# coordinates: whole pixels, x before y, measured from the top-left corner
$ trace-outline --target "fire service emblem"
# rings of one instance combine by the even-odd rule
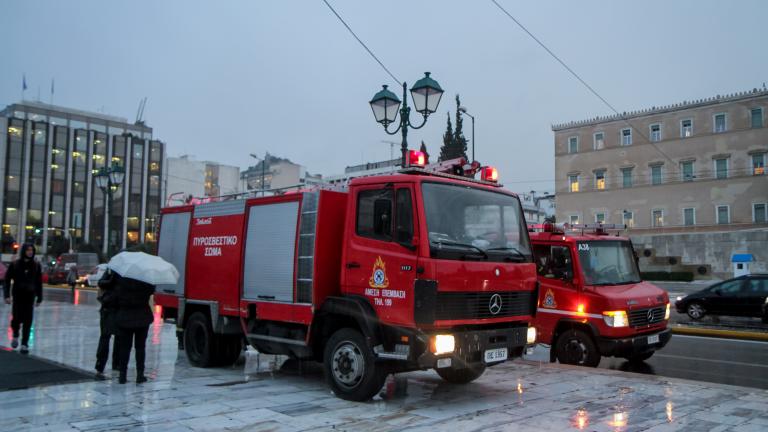
[[[373,268],[372,275],[369,280],[369,286],[373,288],[387,288],[389,285],[389,281],[386,275],[386,267],[384,262],[379,255],[374,263]]]

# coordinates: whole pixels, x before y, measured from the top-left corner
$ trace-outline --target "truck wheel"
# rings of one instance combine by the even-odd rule
[[[687,305],[686,311],[689,317],[694,320],[698,320],[702,318],[705,314],[704,308],[698,303],[694,302]]]
[[[239,358],[243,348],[243,343],[241,335],[218,335],[214,337],[217,339],[217,347],[215,352],[216,358],[216,364],[222,366],[232,366]]]
[[[599,364],[601,357],[594,342],[590,336],[582,330],[571,330],[567,331],[558,337],[555,347],[557,359],[561,363],[566,364],[595,367]]]
[[[460,369],[446,368],[436,369],[436,371],[441,378],[450,383],[459,384],[466,384],[475,380],[482,376],[486,368],[486,366],[482,364],[475,366],[471,366],[468,368]]]
[[[333,392],[342,399],[353,401],[366,401],[373,397],[382,387],[387,374],[380,365],[376,365],[374,355],[360,332],[350,328],[342,328],[334,333],[326,344],[324,352],[324,371],[325,377]]]
[[[214,365],[214,354],[213,350],[214,344],[214,337],[210,322],[206,315],[201,312],[195,312],[189,318],[184,329],[184,345],[186,354],[189,361],[193,366],[200,367],[209,367]]]
[[[632,363],[639,363],[644,361],[647,360],[652,357],[655,352],[656,351],[650,351],[645,353],[629,357],[626,357],[627,360]]]

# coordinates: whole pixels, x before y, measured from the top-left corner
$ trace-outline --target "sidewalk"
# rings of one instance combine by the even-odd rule
[[[79,431],[135,430],[198,431],[206,430],[293,431],[304,430],[377,431],[400,430],[503,431],[591,430],[604,431],[760,431],[768,429],[768,392],[742,387],[727,386],[601,370],[518,361],[491,368],[477,382],[464,386],[446,384],[432,370],[399,375],[398,383],[406,395],[364,403],[347,402],[333,397],[315,367],[303,368],[303,373],[276,358],[249,351],[244,366],[213,369],[190,368],[183,354],[178,356],[173,326],[157,323],[150,328],[146,366],[152,381],[141,386],[98,381],[0,392],[0,431],[70,430]],[[88,371],[92,369],[98,333],[98,314],[96,305],[47,302],[37,309],[32,354]],[[7,322],[10,307],[1,307],[0,322]],[[8,334],[0,339],[0,345],[9,345]]]

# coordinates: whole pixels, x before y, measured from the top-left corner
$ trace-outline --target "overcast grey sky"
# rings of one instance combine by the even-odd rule
[[[340,173],[346,165],[389,158],[389,137],[374,120],[368,102],[382,84],[395,85],[320,0],[306,1],[3,1],[0,7],[0,40],[4,41],[0,79],[0,105],[20,100],[22,75],[26,73],[29,99],[48,101],[51,78],[56,78],[54,104],[134,118],[140,98],[148,96],[145,119],[173,155],[185,154],[242,167],[250,163],[248,153],[269,153],[286,157],[324,175]],[[501,180],[513,191],[551,190],[555,178],[551,124],[611,113],[489,1],[378,1],[331,0],[331,4],[396,76],[410,85],[428,70],[446,91],[438,111],[425,128],[408,134],[412,146],[424,139],[432,155],[438,155],[447,111],[455,111],[455,93],[476,117],[477,158],[499,168]],[[521,1],[498,1],[621,111],[750,89],[768,81],[768,56],[765,50],[768,1]],[[470,139],[470,125],[467,117],[465,135]]]

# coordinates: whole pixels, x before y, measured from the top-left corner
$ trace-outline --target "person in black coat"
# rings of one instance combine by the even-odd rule
[[[97,358],[95,367],[97,374],[97,378],[103,379],[103,374],[109,355],[109,345],[113,335],[115,336],[113,345],[112,358],[112,370],[118,370],[119,360],[117,341],[117,337],[118,329],[115,322],[115,317],[117,305],[117,300],[116,291],[114,288],[114,279],[115,273],[107,269],[98,283],[99,289],[98,300],[101,304],[100,311],[100,334],[97,352]]]
[[[155,289],[153,285],[133,279],[123,277],[113,272],[117,307],[114,318],[118,333],[117,341],[118,345],[120,375],[118,380],[123,385],[127,380],[127,371],[132,345],[135,345],[136,380],[137,384],[148,381],[144,375],[145,365],[145,347],[149,326],[155,318],[149,305],[149,301]]]
[[[13,304],[11,326],[13,334],[12,345],[14,349],[18,346],[19,331],[23,325],[23,331],[20,350],[21,354],[27,354],[29,350],[28,346],[34,313],[34,307],[39,306],[43,298],[41,265],[35,259],[36,251],[34,245],[29,243],[24,243],[21,248],[19,258],[10,264],[6,273],[4,287],[4,299],[6,304]]]

